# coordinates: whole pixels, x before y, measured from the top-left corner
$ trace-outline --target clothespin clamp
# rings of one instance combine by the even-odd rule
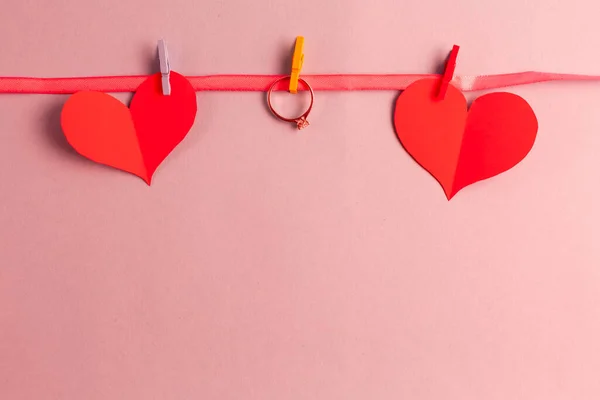
[[[457,57],[460,46],[454,45],[447,60],[443,76],[441,82],[437,97],[438,100],[443,100],[446,94],[448,86],[453,78],[456,65]]]
[[[303,129],[310,125],[307,118],[312,109],[314,101],[314,92],[310,84],[300,77],[300,74],[304,59],[303,49],[304,37],[298,36],[296,39],[295,47],[292,62],[292,67],[290,75],[281,77],[275,80],[269,88],[267,92],[267,103],[270,110],[276,118],[286,122],[290,122],[295,124],[299,130]],[[292,118],[285,117],[281,115],[275,110],[271,101],[271,97],[272,93],[279,84],[285,80],[289,80],[289,92],[296,95],[298,88],[298,82],[300,82],[310,91],[310,103],[307,109],[300,116]]]
[[[289,86],[289,92],[293,94],[297,93],[299,78],[302,67],[303,66],[304,56],[303,52],[304,38],[303,36],[298,36],[296,39],[295,47],[293,55]]]
[[[163,38],[158,41],[158,54],[160,66],[161,79],[162,89],[163,95],[171,95],[170,74],[170,65],[167,48],[166,42]]]

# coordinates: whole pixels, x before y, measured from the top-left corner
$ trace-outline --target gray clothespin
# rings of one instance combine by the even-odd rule
[[[161,78],[163,95],[171,95],[170,74],[170,65],[167,48],[166,42],[163,38],[158,41],[158,54],[160,66]]]

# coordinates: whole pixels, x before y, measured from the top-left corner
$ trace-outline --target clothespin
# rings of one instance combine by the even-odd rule
[[[296,39],[295,47],[293,55],[292,64],[291,74],[290,75],[289,92],[293,94],[297,94],[298,82],[299,78],[304,59],[303,48],[304,40],[304,36],[298,36]]]
[[[456,65],[457,57],[460,46],[454,45],[447,60],[444,72],[438,93],[437,100],[444,100],[447,90],[448,86],[453,78]]]
[[[163,95],[171,95],[170,74],[170,65],[167,48],[166,42],[163,38],[158,41],[158,52],[160,67],[161,78],[162,88]]]

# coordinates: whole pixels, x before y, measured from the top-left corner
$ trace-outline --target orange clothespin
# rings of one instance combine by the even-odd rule
[[[448,59],[446,65],[445,70],[441,82],[437,98],[439,100],[443,100],[447,91],[448,86],[453,78],[456,65],[459,46],[454,45],[451,51]]]
[[[289,92],[296,95],[298,88],[298,82],[302,66],[303,66],[304,56],[303,52],[304,38],[303,36],[297,36],[296,40],[292,62],[292,67],[290,77],[289,88]]]

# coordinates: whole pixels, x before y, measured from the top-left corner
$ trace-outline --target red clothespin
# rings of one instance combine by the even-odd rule
[[[448,86],[453,78],[456,66],[456,62],[459,49],[460,46],[454,45],[451,51],[445,67],[437,97],[438,100],[443,100],[446,94]]]

